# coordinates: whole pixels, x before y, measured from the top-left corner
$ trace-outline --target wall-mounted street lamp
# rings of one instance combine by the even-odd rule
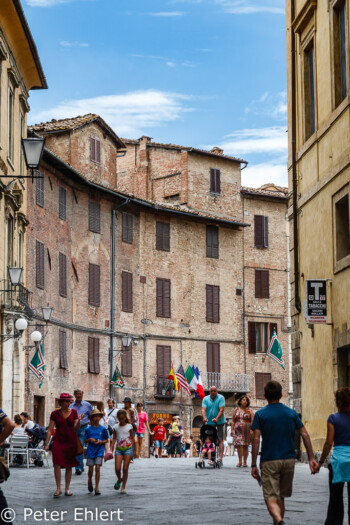
[[[20,284],[21,277],[23,272],[23,268],[19,267],[8,267],[8,271],[11,284],[11,285],[16,286]]]
[[[123,336],[122,339],[122,344],[124,348],[130,346],[132,342],[132,337],[130,336]]]
[[[42,307],[42,313],[44,321],[47,323],[51,321],[52,314],[53,312],[53,308],[48,306],[44,307]]]
[[[38,331],[33,331],[30,336],[31,339],[35,346],[42,340],[42,334]]]
[[[42,178],[42,175],[34,175],[34,172],[39,169],[40,164],[44,148],[45,140],[43,137],[29,137],[27,138],[22,138],[22,146],[24,154],[25,161],[27,169],[31,171],[31,175],[23,175],[23,174],[15,176],[11,175],[0,175],[4,178],[13,178],[13,180],[25,178],[32,178],[32,182],[34,178]]]

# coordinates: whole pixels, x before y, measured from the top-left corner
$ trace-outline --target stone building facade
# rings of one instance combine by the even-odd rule
[[[19,0],[2,0],[0,10],[0,335],[0,405],[7,414],[17,413],[22,409],[24,400],[24,365],[23,338],[14,338],[15,332],[14,323],[19,316],[29,318],[31,313],[30,304],[30,292],[26,287],[24,271],[21,282],[16,288],[10,285],[8,267],[25,267],[25,241],[28,224],[26,203],[27,179],[21,178],[26,172],[20,139],[26,136],[29,91],[33,89],[46,89],[47,85],[34,42]]]
[[[167,144],[154,143],[146,136],[137,141],[124,139],[115,145],[115,172],[95,173],[87,167],[86,151],[91,157],[91,137],[101,118],[89,116],[35,125],[31,130],[46,136],[45,171],[45,211],[35,206],[36,192],[31,192],[31,249],[28,253],[28,267],[35,268],[34,253],[39,231],[44,231],[39,241],[47,244],[55,261],[48,287],[35,293],[35,299],[43,303],[47,300],[55,308],[53,322],[45,349],[49,364],[48,381],[41,394],[49,396],[46,417],[60,388],[71,390],[83,384],[88,399],[94,402],[111,393],[119,404],[127,394],[135,401],[143,401],[153,425],[158,414],[181,414],[186,433],[198,430],[200,425],[200,400],[187,397],[184,391],[176,392],[167,378],[171,367],[198,365],[206,391],[214,382],[227,399],[226,416],[231,415],[237,397],[248,392],[255,408],[263,405],[262,387],[269,374],[283,383],[286,404],[289,400],[288,308],[286,189],[269,186],[257,190],[241,187],[241,167],[243,160],[227,156],[219,149],[207,151]],[[88,277],[87,262],[100,263],[101,303],[91,313],[87,304]],[[73,333],[69,347],[68,369],[58,370],[57,330],[69,319]],[[97,239],[87,231],[88,203],[91,191],[100,203],[102,232]],[[286,361],[286,371],[265,355],[273,325],[277,328]],[[72,282],[64,299],[57,297],[59,253],[64,250]],[[100,337],[100,375],[89,372],[87,338]],[[58,187],[67,184],[67,225],[58,222]],[[123,390],[109,385],[110,376],[117,364],[127,384]],[[72,152],[70,135],[74,135],[78,146]],[[101,135],[100,152],[105,150],[104,141],[110,139]],[[41,395],[34,383],[32,389],[36,396]],[[78,268],[79,283],[76,282],[74,267]],[[64,164],[67,176],[61,171]],[[79,188],[74,181],[79,179]]]
[[[286,0],[287,24],[288,89],[289,171],[289,189],[292,193],[289,211],[291,222],[291,264],[293,375],[295,403],[296,408],[306,422],[315,450],[321,450],[325,435],[327,415],[335,411],[334,392],[338,387],[350,385],[350,327],[349,323],[350,301],[350,218],[349,117],[350,107],[349,84],[349,4],[347,0],[323,2],[310,0]],[[307,324],[304,314],[304,305],[306,298],[306,283],[308,279],[325,279],[328,299],[328,319],[326,324]]]

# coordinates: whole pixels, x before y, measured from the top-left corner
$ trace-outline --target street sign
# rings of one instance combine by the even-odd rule
[[[327,279],[310,279],[306,281],[306,295],[305,314],[306,322],[309,324],[318,324],[327,323]]]

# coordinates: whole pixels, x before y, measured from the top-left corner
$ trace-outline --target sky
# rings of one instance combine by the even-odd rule
[[[30,92],[29,124],[91,113],[99,114],[122,138],[138,138],[146,134],[156,141],[210,149],[214,146],[223,147],[224,153],[248,160],[248,167],[242,173],[242,185],[257,187],[269,182],[287,187],[287,125],[285,0],[132,0],[22,0],[23,7],[38,49],[49,89]]]

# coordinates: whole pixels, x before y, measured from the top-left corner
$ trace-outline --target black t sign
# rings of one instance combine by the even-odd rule
[[[323,323],[327,323],[327,280],[316,280],[311,279],[306,281],[306,295],[305,314],[306,322],[309,324]]]

